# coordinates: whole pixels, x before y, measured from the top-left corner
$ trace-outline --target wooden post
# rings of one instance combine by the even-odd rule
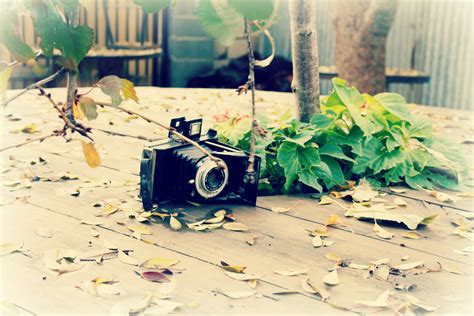
[[[315,0],[289,0],[289,7],[293,71],[293,78],[292,89],[295,94],[298,107],[298,119],[304,122],[309,122],[313,114],[320,112],[319,101],[320,92],[319,83],[319,65],[317,45],[316,18]]]

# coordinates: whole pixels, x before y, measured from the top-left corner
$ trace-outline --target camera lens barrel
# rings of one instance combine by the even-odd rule
[[[228,170],[227,166],[224,161],[220,161],[226,168],[219,167],[214,161],[212,161],[208,156],[200,161],[197,165],[197,169],[194,183],[197,193],[202,197],[206,199],[212,198],[220,194],[224,189],[227,183],[228,179]]]

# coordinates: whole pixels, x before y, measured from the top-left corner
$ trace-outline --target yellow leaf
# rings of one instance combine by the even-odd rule
[[[406,232],[401,234],[402,237],[412,239],[420,239],[425,237],[421,234],[413,231],[409,232]]]
[[[445,270],[451,273],[456,274],[463,275],[464,273],[457,268],[457,267],[450,264],[443,264],[442,267]]]
[[[247,283],[248,284],[250,288],[255,289],[257,287],[258,281],[257,279],[252,279],[254,280],[248,280]]]
[[[332,261],[338,262],[343,260],[343,258],[342,258],[338,255],[334,253],[327,253],[326,255],[325,253],[325,258]]]
[[[225,270],[236,273],[243,273],[246,268],[245,266],[232,266],[223,261],[221,261],[221,267]]]
[[[406,189],[402,188],[394,188],[390,187],[390,191],[394,192],[395,193],[405,193],[406,191]]]
[[[343,223],[342,222],[337,214],[332,214],[326,219],[325,224],[327,226],[334,226],[336,225],[347,226]]]
[[[138,99],[133,83],[128,80],[124,79],[122,79],[123,84],[122,91],[123,95],[125,100],[130,99],[131,99],[137,103],[138,103]]]
[[[152,233],[149,227],[141,225],[136,225],[132,226],[127,226],[128,229],[134,232],[139,233],[145,235],[151,235]]]
[[[395,197],[394,200],[394,204],[398,206],[406,207],[408,205],[407,202],[402,199],[398,197]]]
[[[220,216],[216,216],[216,217],[205,220],[205,223],[208,224],[213,224],[218,223],[224,220],[224,215],[218,215]]]
[[[317,204],[322,205],[327,205],[332,203],[333,201],[330,197],[325,195],[321,197],[319,203]]]
[[[400,270],[409,270],[417,267],[420,266],[424,265],[424,262],[422,261],[419,261],[415,262],[407,263],[395,266],[392,267],[392,268]]]
[[[73,107],[73,113],[74,119],[79,120],[83,119],[84,118],[84,114],[80,107],[79,103],[78,102],[74,102]]]
[[[153,268],[164,267],[168,267],[177,264],[179,261],[175,259],[171,259],[158,257],[153,258],[149,259],[142,264],[143,267],[153,269]]]
[[[325,226],[324,225],[321,229],[317,229],[312,231],[310,231],[310,235],[313,236],[327,237],[330,236],[329,231],[328,233],[328,228]]]
[[[181,222],[174,217],[172,216],[170,216],[170,226],[173,230],[177,230],[176,231],[181,229],[182,227],[182,226]]]
[[[6,97],[6,92],[8,88],[8,81],[12,71],[13,67],[14,66],[9,66],[11,67],[7,67],[0,71],[0,98],[4,101],[6,100],[7,96]]]
[[[223,225],[223,228],[227,230],[236,231],[248,231],[248,227],[244,224],[236,222],[231,222]]]
[[[289,211],[290,209],[291,208],[287,208],[275,206],[276,207],[271,207],[271,211],[277,213],[285,213]]]
[[[81,140],[84,156],[88,165],[93,168],[99,166],[101,162],[100,156],[99,155],[97,151],[92,142],[87,143]]]
[[[29,134],[32,134],[38,131],[37,126],[37,125],[33,123],[34,124],[29,124],[25,126],[21,129],[21,132]]]

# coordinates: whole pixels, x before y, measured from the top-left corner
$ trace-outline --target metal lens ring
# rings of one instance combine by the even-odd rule
[[[219,168],[216,163],[207,157],[198,164],[198,169],[196,173],[195,181],[195,185],[197,193],[202,197],[208,199],[212,198],[216,196],[221,193],[227,183],[228,179],[228,170],[227,166],[224,161],[220,161],[226,168]]]

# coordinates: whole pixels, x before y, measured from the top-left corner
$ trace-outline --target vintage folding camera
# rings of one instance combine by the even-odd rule
[[[167,139],[152,143],[143,150],[140,169],[140,193],[143,205],[145,210],[150,210],[157,204],[176,199],[200,202],[209,201],[213,202],[234,200],[255,206],[257,196],[258,180],[260,165],[260,157],[256,156],[254,162],[255,176],[254,181],[247,181],[246,172],[249,161],[249,154],[246,152],[218,141],[216,131],[211,129],[201,138],[202,119],[188,120],[182,117],[171,120],[170,126],[183,135],[193,140],[210,152],[216,157],[222,160],[222,165],[220,166],[197,148],[189,143],[181,141],[170,132]]]

